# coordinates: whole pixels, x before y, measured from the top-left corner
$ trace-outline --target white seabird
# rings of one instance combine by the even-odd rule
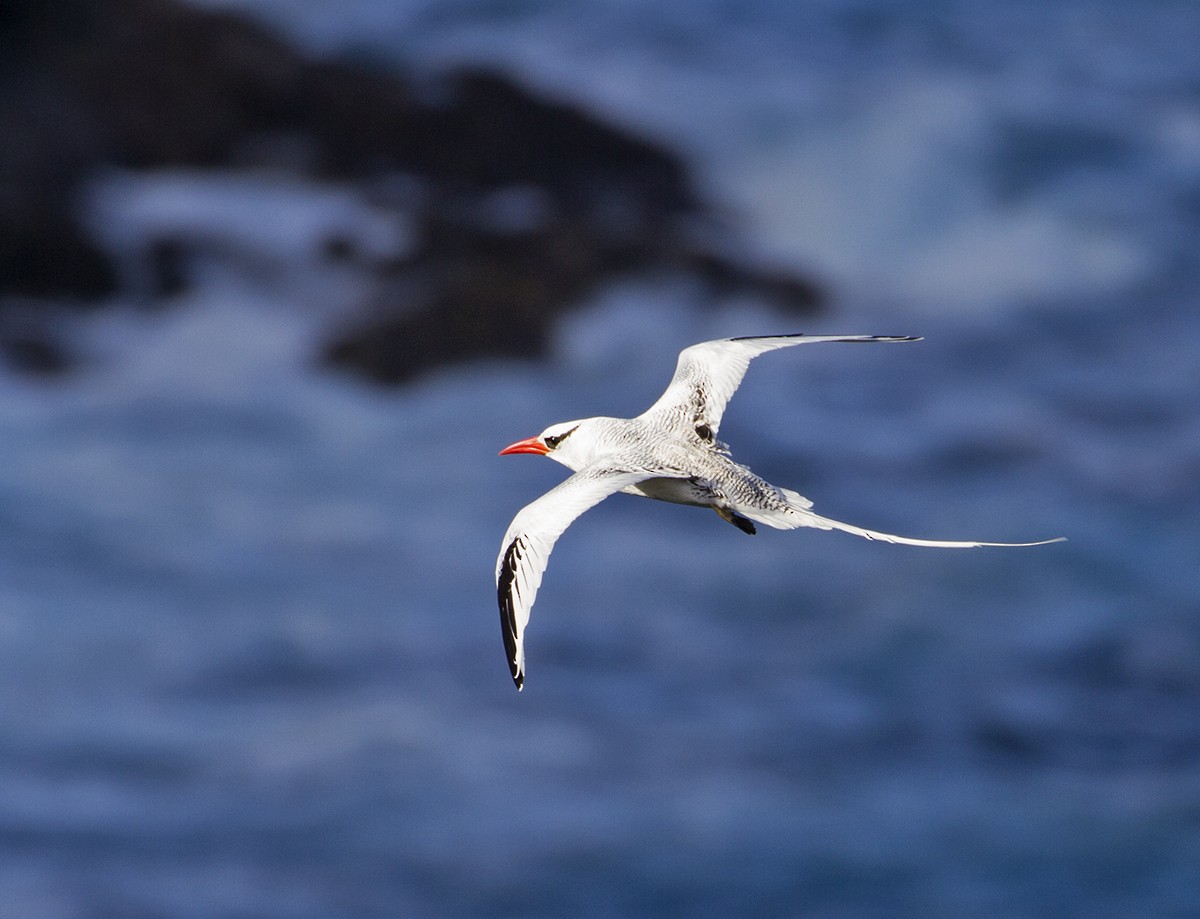
[[[692,345],[680,353],[675,373],[665,392],[647,411],[633,419],[597,417],[554,424],[538,435],[507,446],[500,454],[528,453],[548,456],[575,471],[569,478],[518,512],[505,534],[497,561],[496,578],[503,637],[512,676],[519,691],[524,683],[524,631],[550,555],[559,536],[581,514],[616,491],[665,501],[712,508],[719,516],[748,534],[755,534],[755,522],[779,529],[808,527],[840,530],[873,540],[927,547],[1035,546],[1062,541],[1064,537],[1028,543],[1003,543],[920,539],[883,533],[823,517],[812,511],[812,502],[794,491],[773,486],[730,457],[727,446],[716,439],[725,406],[738,387],[752,358],[768,351],[808,343],[831,342],[909,342],[921,339],[907,336],[810,336],[794,335],[731,338]]]

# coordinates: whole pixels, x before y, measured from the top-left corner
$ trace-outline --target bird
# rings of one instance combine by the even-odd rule
[[[527,454],[546,456],[572,470],[573,474],[519,511],[505,533],[496,565],[496,584],[504,644],[513,682],[522,691],[525,679],[525,630],[551,553],[559,537],[575,519],[607,497],[619,492],[679,504],[711,508],[719,517],[750,536],[756,534],[756,523],[783,530],[805,527],[842,531],[870,539],[906,545],[943,548],[1026,547],[1064,541],[1066,537],[1023,543],[931,540],[893,535],[830,519],[813,512],[813,502],[790,489],[775,487],[732,458],[728,446],[717,438],[726,405],[739,387],[751,361],[764,353],[797,345],[839,342],[903,343],[921,341],[920,337],[887,335],[811,335],[795,334],[725,338],[691,345],[680,352],[674,374],[660,398],[637,418],[594,417],[552,424],[539,434],[506,446],[498,455]]]

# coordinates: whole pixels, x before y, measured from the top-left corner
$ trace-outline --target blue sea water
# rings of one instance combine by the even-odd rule
[[[85,369],[54,383],[0,375],[0,886],[6,915],[44,919],[87,917],[715,916],[1182,917],[1200,912],[1200,119],[1200,14],[1192,3],[578,2],[208,1],[260,15],[316,50],[430,64],[487,60],[682,146],[757,258],[812,269],[837,293],[833,310],[803,331],[924,334],[921,344],[858,348],[824,345],[766,356],[754,364],[722,427],[738,458],[836,518],[907,535],[1011,541],[1068,535],[1066,545],[957,552],[889,546],[822,532],[741,534],[706,512],[617,497],[583,516],[558,544],[529,628],[527,689],[513,692],[501,648],[492,577],[500,537],[513,513],[563,477],[555,464],[494,455],[501,446],[567,417],[637,413],[662,391],[679,347],[710,337],[793,331],[792,321],[753,303],[700,304],[685,280],[642,279],[605,291],[562,327],[549,363],[480,363],[388,392],[312,368],[315,334],[370,283],[347,266],[313,268],[316,230],[335,224],[384,251],[404,242],[355,192],[276,176],[116,175],[100,178],[91,201],[97,227],[117,252],[167,222],[209,246],[197,289],[166,314],[117,306],[75,332]]]

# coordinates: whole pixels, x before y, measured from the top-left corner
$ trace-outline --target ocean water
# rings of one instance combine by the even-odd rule
[[[124,917],[726,916],[1183,917],[1200,912],[1200,275],[1200,15],[1190,3],[664,3],[208,0],[266,18],[315,50],[418,62],[491,61],[681,146],[756,258],[811,269],[835,290],[834,309],[803,332],[924,334],[921,344],[851,348],[825,344],[766,356],[753,365],[721,429],[739,459],[835,518],[908,535],[1012,541],[1067,535],[1069,543],[1032,549],[949,551],[889,546],[822,531],[743,535],[708,513],[617,496],[582,517],[558,543],[528,631],[528,684],[518,696],[508,679],[494,603],[493,563],[510,516],[564,476],[558,465],[495,452],[559,419],[639,412],[661,392],[681,346],[716,336],[796,331],[793,321],[752,303],[699,304],[686,281],[648,278],[605,290],[560,329],[552,361],[453,368],[392,392],[313,368],[313,341],[371,282],[348,265],[314,267],[313,246],[331,224],[382,253],[405,245],[404,234],[348,189],[277,176],[174,173],[99,176],[88,206],[113,251],[135,250],[140,235],[171,223],[205,246],[197,287],[168,313],[138,308],[136,265],[123,301],[74,329],[82,370],[51,383],[0,374],[0,886],[7,915],[45,919]]]

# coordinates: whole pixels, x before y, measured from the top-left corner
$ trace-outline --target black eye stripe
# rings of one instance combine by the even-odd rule
[[[578,425],[560,435],[554,435],[543,438],[545,443],[551,449],[556,448],[568,437],[578,429]]]

